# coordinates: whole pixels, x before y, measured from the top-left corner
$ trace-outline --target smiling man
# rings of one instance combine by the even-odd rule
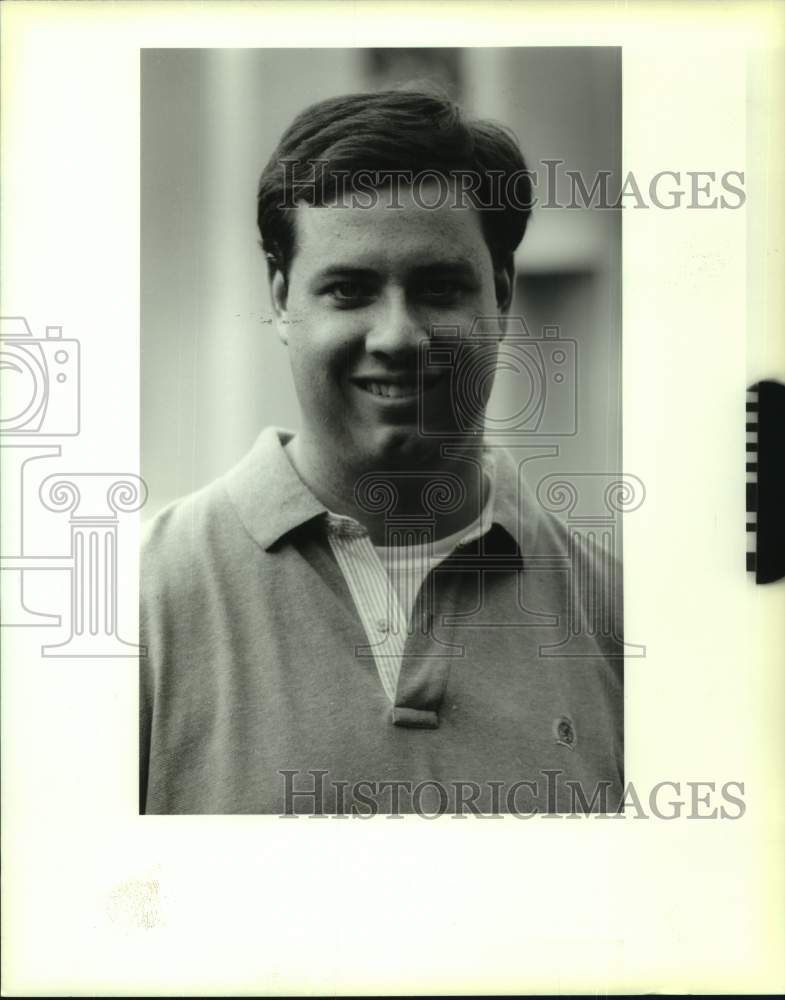
[[[487,446],[482,431],[514,282],[513,255],[528,221],[531,186],[515,138],[494,124],[469,120],[455,104],[433,94],[399,91],[345,96],[310,107],[293,122],[261,176],[258,219],[279,335],[287,348],[303,421],[297,434],[269,427],[243,461],[216,483],[162,511],[147,530],[142,569],[141,630],[149,654],[141,663],[141,811],[155,813],[549,812],[617,805],[622,790],[621,681],[617,626],[591,634],[581,659],[559,655],[559,641],[582,620],[594,621],[605,580],[576,584],[566,532],[538,506],[509,450]]]
[[[424,210],[414,199],[412,190],[381,189],[373,206],[352,208],[349,197],[321,209],[300,203],[292,221],[297,235],[296,256],[287,272],[274,265],[270,288],[281,337],[288,346],[295,386],[303,416],[303,428],[291,442],[288,454],[304,481],[329,508],[367,520],[372,540],[384,542],[384,516],[358,510],[354,487],[367,471],[387,472],[398,489],[406,482],[400,471],[422,470],[437,479],[442,471],[458,476],[466,494],[461,504],[437,518],[436,537],[466,525],[478,509],[476,468],[466,461],[464,443],[476,454],[490,380],[469,428],[458,426],[455,396],[469,400],[469,392],[456,373],[469,380],[494,362],[500,337],[478,342],[467,339],[451,367],[420,365],[421,348],[433,326],[469,331],[475,319],[507,311],[512,285],[509,260],[495,268],[484,239],[478,213],[469,206],[454,206],[453,200],[440,204],[436,184],[422,185],[434,209]]]

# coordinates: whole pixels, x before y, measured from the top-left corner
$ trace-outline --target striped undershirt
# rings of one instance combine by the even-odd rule
[[[446,559],[456,548],[484,535],[492,524],[495,487],[495,470],[492,455],[486,452],[484,470],[489,483],[487,501],[480,515],[468,526],[448,536],[434,541],[429,539],[425,530],[410,532],[412,543],[398,546],[374,546],[366,529],[356,519],[327,512],[327,534],[332,551],[347,583],[373,654],[380,681],[390,702],[394,703],[401,662],[408,633],[411,627],[411,616],[418,593],[428,573]]]

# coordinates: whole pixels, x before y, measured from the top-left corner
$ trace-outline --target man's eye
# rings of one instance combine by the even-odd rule
[[[422,283],[420,290],[421,294],[425,296],[438,299],[442,299],[456,297],[460,295],[464,289],[461,283],[452,279],[430,279]]]
[[[346,304],[356,304],[368,299],[370,295],[370,289],[358,282],[349,280],[332,283],[326,290],[327,292],[337,303]]]

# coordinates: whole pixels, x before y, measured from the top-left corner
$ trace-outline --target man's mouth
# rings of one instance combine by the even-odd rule
[[[424,378],[421,383],[414,377],[392,378],[369,378],[362,377],[353,379],[354,384],[366,392],[377,397],[403,400],[416,398],[421,392],[425,392],[433,386],[438,379],[437,377]]]

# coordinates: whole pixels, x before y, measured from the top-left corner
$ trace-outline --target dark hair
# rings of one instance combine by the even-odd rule
[[[295,250],[292,211],[297,201],[321,205],[336,195],[339,184],[361,171],[434,172],[449,176],[461,171],[476,177],[476,189],[469,195],[481,214],[483,231],[495,268],[503,268],[522,239],[531,208],[532,182],[513,132],[490,121],[469,119],[458,105],[442,95],[423,91],[390,90],[379,92],[351,94],[315,103],[300,113],[285,132],[261,176],[258,189],[257,222],[271,275],[279,269],[286,278]],[[514,181],[514,198],[510,198],[510,180]]]

